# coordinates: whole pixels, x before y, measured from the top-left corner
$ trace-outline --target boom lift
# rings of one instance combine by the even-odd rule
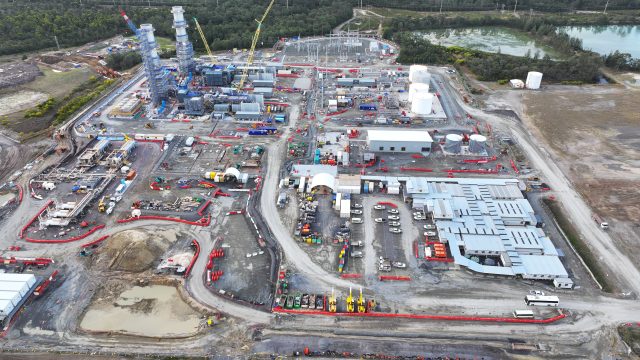
[[[361,313],[365,313],[366,311],[366,306],[365,301],[362,290],[362,286],[360,289],[360,294],[357,302],[358,306],[358,312]]]
[[[336,299],[333,287],[332,290],[331,295],[329,298],[329,311],[334,313],[338,310],[337,309]]]
[[[253,62],[255,50],[261,31],[261,27],[272,7],[275,1],[276,0],[271,0],[260,21],[256,19],[258,26],[252,40],[252,44],[249,52],[247,62],[243,71],[242,76],[238,84],[237,89],[242,90],[245,82],[248,76],[249,68]]]
[[[354,306],[355,304],[354,299],[352,294],[352,290],[350,287],[349,295],[346,300],[347,310],[347,312],[352,313],[354,312]]]

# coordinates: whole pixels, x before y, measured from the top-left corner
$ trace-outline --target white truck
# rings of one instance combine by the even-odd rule
[[[603,230],[608,230],[609,226],[608,222],[603,221],[601,217],[599,215],[595,214],[594,213],[592,217],[596,223],[599,224],[600,228]]]

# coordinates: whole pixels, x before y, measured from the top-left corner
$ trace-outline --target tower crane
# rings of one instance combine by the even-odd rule
[[[238,91],[242,89],[246,80],[248,76],[249,68],[253,62],[255,50],[258,40],[260,36],[262,25],[270,11],[275,1],[276,0],[271,0],[261,19],[256,21],[258,25],[257,29],[254,35],[252,40],[252,44],[249,52],[247,62],[243,71],[241,79],[237,87]]]
[[[213,55],[203,31],[199,23],[195,17],[193,19],[195,23],[197,29],[199,33],[204,44],[206,50],[209,57],[213,60]]]

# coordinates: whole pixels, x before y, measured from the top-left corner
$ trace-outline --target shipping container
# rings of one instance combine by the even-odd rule
[[[375,111],[377,110],[377,106],[374,104],[360,104],[359,109],[365,111]]]
[[[0,291],[0,300],[9,300],[14,306],[18,305],[22,298],[18,292],[8,291]]]
[[[15,307],[11,301],[9,300],[0,300],[0,315],[8,316],[13,310]]]
[[[0,273],[0,282],[19,282],[26,283],[28,287],[32,287],[36,282],[36,280],[35,275],[31,274],[26,274],[4,273]]]
[[[127,174],[125,178],[127,180],[132,180],[134,179],[136,175],[136,171],[132,169],[133,170],[130,170]]]
[[[304,193],[305,191],[306,183],[306,179],[305,177],[301,177],[300,179],[300,183],[298,188],[298,192],[300,193]]]

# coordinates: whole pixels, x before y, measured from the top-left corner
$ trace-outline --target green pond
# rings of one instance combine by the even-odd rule
[[[481,27],[477,28],[445,29],[429,31],[417,32],[432,43],[447,46],[459,46],[475,50],[493,53],[499,52],[505,54],[517,56],[524,56],[528,54],[532,56],[538,53],[540,58],[547,54],[553,58],[561,57],[551,47],[539,44],[527,34],[520,31],[502,27]]]

